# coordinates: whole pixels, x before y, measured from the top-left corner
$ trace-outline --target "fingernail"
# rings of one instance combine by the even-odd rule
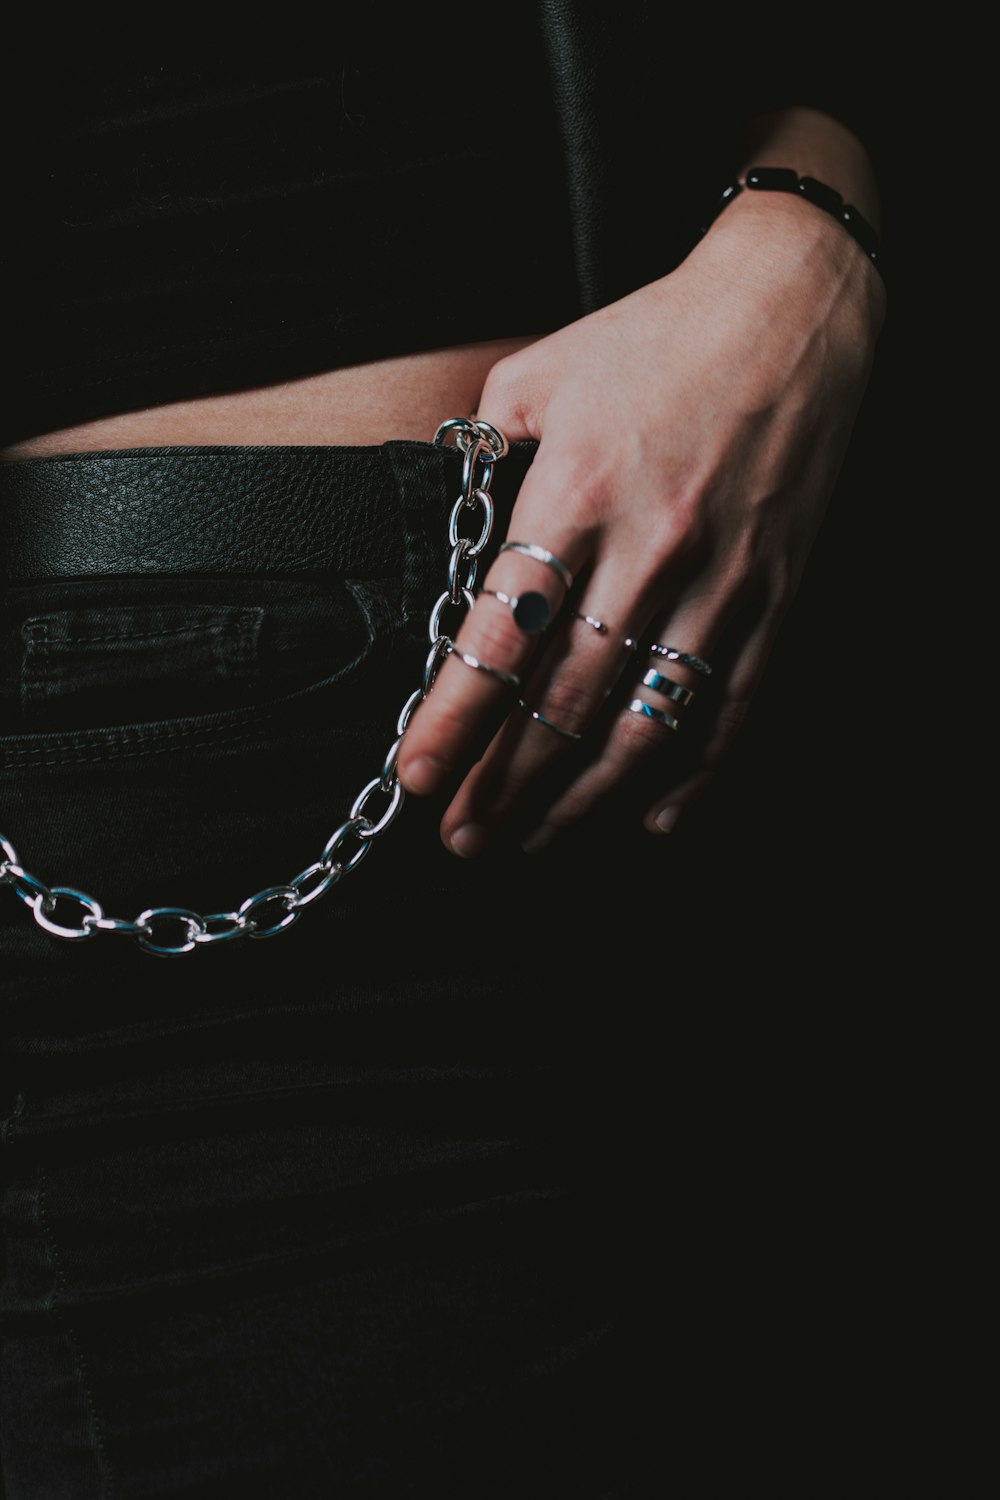
[[[421,756],[406,767],[401,779],[406,790],[418,795],[427,794],[435,790],[445,780],[449,769],[441,762],[430,756]]]
[[[542,824],[524,839],[521,846],[524,852],[531,853],[537,852],[548,845],[553,839],[557,831],[553,825]]]
[[[655,822],[658,829],[665,834],[673,830],[682,810],[677,807],[665,807],[656,817]]]
[[[472,858],[478,855],[485,846],[488,835],[488,829],[482,825],[467,824],[461,826],[450,836],[449,845],[453,852],[464,858]]]

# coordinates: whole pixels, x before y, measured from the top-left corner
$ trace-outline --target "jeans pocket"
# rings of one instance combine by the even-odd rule
[[[341,578],[256,578],[206,579],[163,576],[59,581],[11,590],[0,603],[0,633],[6,648],[0,661],[0,756],[32,752],[36,746],[58,754],[62,741],[90,757],[113,756],[123,736],[134,750],[179,735],[206,738],[239,722],[242,726],[287,700],[314,697],[317,689],[358,682],[374,649],[398,629],[399,610],[396,585],[355,584]]]
[[[20,627],[23,644],[20,680],[20,707],[26,722],[40,728],[70,724],[78,728],[113,722],[124,711],[133,719],[151,719],[207,710],[230,701],[258,676],[262,608],[206,604],[146,603],[73,608],[28,616]]]

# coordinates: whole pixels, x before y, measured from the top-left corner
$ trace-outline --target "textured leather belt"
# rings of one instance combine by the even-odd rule
[[[333,572],[355,578],[388,576],[404,568],[406,530],[437,552],[442,519],[461,490],[461,454],[453,448],[402,439],[371,447],[271,446],[169,446],[55,455],[0,463],[0,583],[13,584],[114,574],[186,573],[264,575]],[[496,469],[493,493],[500,503],[511,502],[538,445],[522,441]]]

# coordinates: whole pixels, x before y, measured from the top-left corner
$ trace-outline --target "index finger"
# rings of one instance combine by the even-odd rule
[[[398,774],[405,789],[419,795],[437,792],[464,763],[465,759],[499,712],[516,704],[521,679],[542,638],[537,623],[543,619],[542,629],[557,617],[566,602],[574,577],[586,562],[590,544],[564,521],[554,526],[551,491],[542,474],[533,479],[537,458],[512,511],[509,539],[502,546],[437,675],[432,689],[408,727],[399,753]]]

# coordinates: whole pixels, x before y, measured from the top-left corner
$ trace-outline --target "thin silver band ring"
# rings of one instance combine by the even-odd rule
[[[545,564],[554,570],[560,576],[568,591],[573,585],[573,575],[569,568],[557,557],[547,549],[537,544],[512,541],[507,541],[499,548],[499,552],[510,550],[525,555]]]
[[[668,728],[676,731],[680,727],[679,722],[675,717],[646,703],[640,699],[633,699],[628,705],[628,711],[650,718]]]
[[[642,680],[643,685],[682,706],[686,705],[694,699],[694,691],[684,687],[653,669],[649,669],[645,674]]]
[[[668,660],[675,661],[706,676],[710,676],[712,672],[711,666],[698,656],[681,651],[676,648],[654,642],[649,648],[649,654],[661,656]]]
[[[447,653],[456,657],[469,667],[487,673],[496,678],[508,686],[519,688],[521,684],[520,678],[515,675],[481,662],[477,657],[459,650],[453,643],[449,642],[447,649]]]
[[[576,611],[570,611],[572,616],[587,624],[596,632],[600,634],[608,634],[609,626],[604,622],[593,616]],[[624,648],[635,653],[639,648],[638,642],[633,637],[624,637],[622,643]]]
[[[608,627],[605,623],[593,616],[576,611],[571,611],[573,617],[582,621],[587,624],[596,632],[600,634],[608,634]]]
[[[528,705],[523,699],[519,699],[519,706],[533,719],[544,726],[569,739],[578,740],[582,738],[582,734],[565,728],[556,724]]]

